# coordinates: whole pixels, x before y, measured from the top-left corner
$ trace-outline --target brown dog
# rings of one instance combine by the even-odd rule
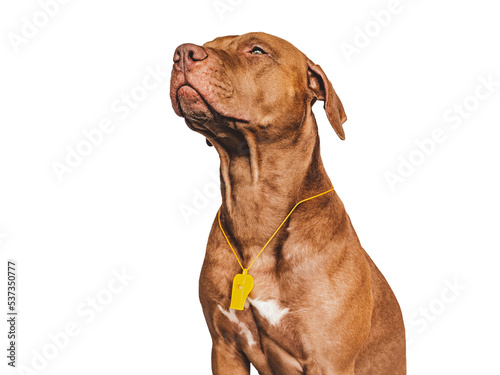
[[[216,218],[212,227],[200,279],[200,301],[213,340],[212,373],[222,375],[244,375],[250,373],[250,362],[262,374],[402,375],[406,373],[404,326],[398,302],[385,279],[361,246],[340,199],[334,191],[299,205],[249,271],[256,282],[243,311],[229,309],[233,278],[241,269],[222,233]],[[222,203],[220,214],[221,224],[243,265],[247,267],[297,202],[325,191],[332,187],[321,161],[316,121],[311,108],[316,100],[323,101],[329,121],[340,138],[344,139],[343,124],[346,118],[342,105],[324,71],[292,45],[284,40],[264,33],[251,33],[239,36],[220,37],[203,45],[182,44],[175,52],[171,83],[171,101],[176,114],[183,117],[190,128],[204,135],[220,154]]]

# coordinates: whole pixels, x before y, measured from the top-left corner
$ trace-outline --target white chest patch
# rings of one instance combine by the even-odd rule
[[[233,323],[237,325],[240,331],[240,334],[246,337],[248,344],[250,347],[254,345],[255,344],[255,340],[254,340],[251,332],[245,324],[239,321],[237,317],[234,309],[229,309],[229,311],[224,310],[219,304],[218,306],[219,310]]]
[[[258,311],[261,316],[268,320],[270,324],[274,326],[278,325],[283,316],[289,312],[289,308],[281,308],[275,300],[263,301],[247,298],[250,302]]]

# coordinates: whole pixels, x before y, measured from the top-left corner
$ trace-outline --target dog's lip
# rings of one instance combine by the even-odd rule
[[[182,117],[186,117],[184,113],[180,104],[179,93],[183,88],[187,88],[193,91],[199,96],[210,111],[213,111],[213,108],[210,106],[201,93],[188,83],[183,83],[177,88],[175,98],[176,102],[176,106],[177,106]]]
[[[184,88],[189,88],[196,92],[202,99],[206,102],[206,101],[202,94],[195,88],[190,84],[186,82],[184,82],[177,87],[175,91],[176,92],[175,97],[177,104],[179,103],[179,91]]]
[[[184,80],[184,82],[183,82],[176,87],[171,88],[171,94],[170,94],[174,110],[178,116],[183,117],[185,117],[180,104],[179,93],[180,89],[186,86],[189,87],[197,92],[197,90],[195,89]],[[202,98],[201,94],[198,93]],[[174,93],[175,91],[175,95],[173,95]]]
[[[186,80],[175,88],[175,102],[174,111],[180,116],[185,118],[186,117],[180,105],[179,95],[179,91],[184,87],[188,87],[196,92],[200,97],[211,112],[227,119],[231,121],[241,122],[245,123],[249,123],[249,120],[241,118],[230,116],[225,115],[216,110],[213,105],[210,104],[201,93]]]
[[[238,117],[228,115],[220,112],[210,102],[189,82],[188,77],[184,76],[184,79],[180,80],[179,84],[172,87],[171,94],[174,110],[177,115],[181,117],[186,117],[181,107],[179,97],[179,90],[184,87],[188,87],[196,92],[200,97],[208,108],[212,113],[225,118],[230,121],[234,121],[238,122],[249,123],[250,121],[246,119]],[[172,94],[175,92],[175,95]]]
[[[203,99],[204,99],[200,92],[193,87],[193,86],[188,83],[184,83],[180,85],[179,86],[176,91],[176,97],[178,101],[179,97],[178,99],[179,92],[182,88],[187,87],[193,90]]]

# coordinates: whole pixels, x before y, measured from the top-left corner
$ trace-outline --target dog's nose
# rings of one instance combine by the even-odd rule
[[[179,70],[188,70],[195,62],[204,60],[208,56],[204,48],[200,46],[194,44],[186,43],[188,44],[183,44],[178,47],[177,48],[174,54],[174,67]]]

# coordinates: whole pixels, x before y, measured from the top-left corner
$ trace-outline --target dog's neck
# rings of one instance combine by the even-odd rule
[[[236,156],[218,147],[221,163],[221,187],[222,197],[221,218],[222,224],[239,249],[243,252],[251,247],[252,254],[265,243],[297,202],[330,189],[332,185],[326,173],[320,156],[319,139],[314,115],[310,112],[302,125],[300,133],[293,142],[294,146],[285,147],[281,144],[260,144],[250,135],[245,136],[249,150],[249,154]]]

